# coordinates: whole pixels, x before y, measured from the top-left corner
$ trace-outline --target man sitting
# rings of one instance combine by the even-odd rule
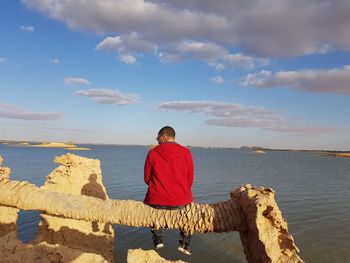
[[[186,148],[180,145],[175,142],[175,130],[169,126],[164,126],[158,133],[157,140],[159,145],[149,151],[145,162],[144,171],[144,181],[148,186],[148,190],[144,199],[144,203],[149,205],[157,209],[180,209],[193,201],[191,190],[194,178],[194,167],[191,152]],[[191,234],[180,230],[179,245],[178,250],[188,255],[192,255],[189,247],[191,238]],[[162,236],[162,229],[157,229],[153,228],[151,231],[153,235],[153,241],[156,249],[164,247]]]

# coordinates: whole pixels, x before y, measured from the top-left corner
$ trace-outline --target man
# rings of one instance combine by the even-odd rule
[[[193,201],[191,190],[194,178],[194,167],[191,152],[186,148],[180,145],[175,142],[175,132],[173,128],[169,126],[164,126],[158,133],[157,140],[159,145],[149,151],[145,162],[144,171],[144,181],[148,186],[148,190],[144,199],[144,203],[149,205],[157,209],[180,209]],[[189,247],[191,238],[190,234],[180,231],[179,244],[178,250],[188,255],[192,255]],[[157,229],[153,228],[151,231],[153,234],[153,241],[156,249],[164,247],[162,239],[162,229]]]

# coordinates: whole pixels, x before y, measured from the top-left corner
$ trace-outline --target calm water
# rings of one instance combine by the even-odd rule
[[[272,187],[276,192],[276,200],[289,225],[289,229],[301,251],[300,255],[307,262],[350,262],[350,159],[320,156],[316,154],[296,152],[270,152],[260,155],[244,151],[228,149],[208,149],[192,148],[195,165],[195,181],[193,189],[196,203],[211,203],[228,199],[230,190],[247,183]],[[92,151],[77,151],[76,154],[91,158],[100,159],[104,183],[110,198],[143,200],[146,189],[143,180],[143,166],[148,147],[126,146],[89,146]],[[178,232],[174,230],[165,230],[165,247],[160,251],[160,255],[168,259],[181,259],[191,262],[246,262],[238,233],[208,234],[195,234],[192,243],[193,253],[191,257],[183,256],[177,252],[177,244]],[[0,154],[4,159],[4,165],[12,168],[11,178],[15,180],[26,180],[40,186],[45,182],[45,176],[58,165],[53,163],[54,157],[65,154],[67,150],[57,149],[21,148],[0,145]],[[119,262],[126,262],[127,249],[134,248],[152,249],[151,235],[148,229],[127,227],[116,225],[115,259]],[[27,243],[34,237],[39,219],[38,211],[21,211],[18,220],[19,238]]]

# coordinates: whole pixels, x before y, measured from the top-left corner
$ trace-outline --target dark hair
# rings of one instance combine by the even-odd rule
[[[170,137],[175,137],[175,131],[172,127],[168,126],[164,126],[166,127],[161,128],[158,133],[159,136],[160,134],[160,136],[165,134],[166,135]]]

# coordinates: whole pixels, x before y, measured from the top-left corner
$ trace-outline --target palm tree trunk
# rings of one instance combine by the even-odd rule
[[[191,233],[195,231],[200,232],[219,232],[240,231],[244,229],[244,221],[241,215],[239,208],[234,200],[230,200],[210,205],[191,204],[180,210],[163,210],[155,209],[139,201],[127,200],[118,200],[108,199],[104,201],[100,199],[82,195],[72,195],[41,189],[33,184],[5,179],[0,179],[0,204],[14,207],[25,210],[39,210],[48,214],[68,218],[90,221],[107,222],[124,225],[138,227],[177,228],[182,229]]]

